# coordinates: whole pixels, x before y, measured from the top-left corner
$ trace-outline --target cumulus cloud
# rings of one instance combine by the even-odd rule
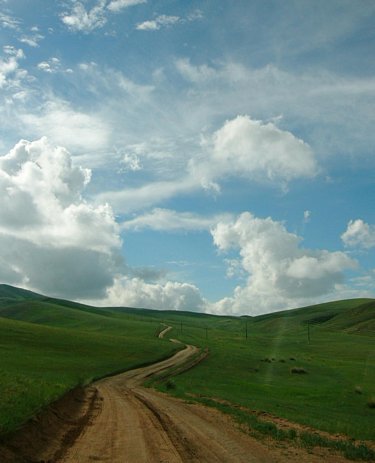
[[[204,311],[207,302],[202,298],[198,288],[192,284],[176,282],[156,283],[147,283],[138,278],[126,278],[116,279],[114,286],[108,290],[108,302],[113,306],[126,306],[155,309],[174,310]]]
[[[248,277],[246,285],[236,287],[233,297],[224,299],[214,304],[213,310],[223,313],[248,313],[259,314],[302,304],[333,292],[337,286],[344,281],[344,270],[356,268],[356,262],[342,252],[330,252],[326,250],[311,250],[300,247],[301,238],[293,233],[288,232],[283,224],[269,218],[263,219],[255,217],[247,212],[242,214],[234,221],[219,223],[212,231],[214,242],[218,249],[224,252],[234,249],[239,252],[242,266]]]
[[[72,165],[70,153],[63,148],[50,145],[45,137],[35,142],[21,141],[5,156],[0,157],[0,260],[2,264],[2,281],[16,283],[47,293],[67,297],[103,297],[108,286],[112,284],[115,271],[121,267],[119,252],[121,241],[118,228],[109,205],[92,206],[83,200],[82,193],[90,179],[90,171]]]
[[[135,230],[150,229],[158,231],[200,231],[209,230],[220,221],[231,219],[231,214],[221,214],[210,216],[204,216],[189,212],[179,212],[168,209],[157,208],[149,212],[126,221],[121,224],[121,227],[126,230]]]
[[[191,167],[193,174],[199,177],[204,185],[223,177],[232,176],[238,176],[256,180],[266,180],[284,184],[296,178],[311,177],[317,174],[318,169],[314,154],[309,146],[289,132],[281,130],[273,122],[265,123],[258,120],[254,120],[247,116],[237,116],[236,118],[228,121],[208,140],[210,155],[208,161],[198,162],[193,160]]]
[[[197,288],[192,284],[169,281],[150,283],[143,279],[160,279],[165,274],[155,269],[131,269],[125,266],[121,252],[120,226],[116,222],[112,209],[106,204],[92,205],[83,198],[83,192],[90,181],[91,171],[73,165],[70,153],[64,148],[52,145],[44,138],[31,142],[23,140],[16,144],[10,152],[0,158],[0,281],[22,286],[50,295],[108,304],[180,310],[204,310],[205,302]]]
[[[370,225],[360,219],[355,220],[350,220],[348,224],[347,229],[341,236],[342,240],[346,246],[363,248],[368,249],[375,247],[375,225]]]

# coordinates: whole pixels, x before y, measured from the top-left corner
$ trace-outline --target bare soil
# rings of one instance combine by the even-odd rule
[[[187,364],[192,357],[196,358],[199,352],[196,347],[189,345],[172,357],[159,363],[98,381],[88,388],[72,392],[62,400],[52,406],[48,413],[28,425],[20,435],[16,436],[0,448],[0,463],[21,462],[89,463],[96,462],[121,463],[212,463],[216,462],[231,463],[267,463],[271,462],[344,463],[346,459],[319,449],[311,454],[300,448],[288,447],[270,440],[258,441],[239,429],[231,418],[214,409],[195,404],[191,404],[141,386],[147,378]]]

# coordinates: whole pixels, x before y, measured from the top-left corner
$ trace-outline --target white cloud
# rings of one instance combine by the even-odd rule
[[[48,294],[73,298],[104,297],[107,287],[112,284],[114,276],[121,268],[119,228],[115,221],[112,211],[108,205],[94,206],[84,201],[81,195],[90,179],[90,171],[72,165],[70,154],[63,148],[50,145],[45,137],[35,142],[20,141],[7,155],[0,157],[0,260],[2,264],[2,280],[11,283],[17,283]]]
[[[189,81],[196,83],[201,83],[212,79],[217,77],[217,71],[213,68],[205,64],[197,66],[192,65],[189,59],[185,58],[180,58],[182,59],[177,59],[175,64],[177,69],[184,78]]]
[[[175,196],[188,193],[196,189],[196,183],[189,178],[173,181],[161,181],[147,184],[138,188],[134,188],[117,191],[112,191],[101,193],[96,197],[99,202],[109,202],[116,212],[126,213],[139,210],[161,202]]]
[[[110,130],[107,124],[97,116],[73,110],[67,102],[57,99],[53,99],[42,105],[40,113],[35,111],[18,115],[28,133],[31,133],[33,137],[39,137],[45,134],[55,143],[76,150],[96,150],[101,149],[107,145],[109,138]]]
[[[138,30],[149,31],[158,30],[162,28],[163,27],[167,27],[175,24],[179,22],[180,22],[181,18],[178,16],[176,16],[161,15],[152,20],[144,21],[136,26],[137,31]]]
[[[309,146],[289,132],[281,130],[274,124],[251,119],[247,116],[237,116],[236,118],[226,122],[208,141],[210,155],[207,161],[200,162],[192,161],[191,168],[194,176],[198,176],[203,184],[216,181],[223,177],[234,176],[244,177],[253,180],[267,180],[284,184],[295,178],[312,177],[317,174],[318,168],[314,154]]]
[[[11,46],[5,46],[3,49],[6,57],[0,59],[0,88],[2,88],[9,85],[13,85],[22,77],[20,73],[19,66],[19,61],[25,57],[24,53],[22,49],[17,49]]]
[[[108,296],[107,303],[113,306],[126,306],[165,310],[185,310],[203,312],[206,306],[206,302],[202,297],[197,287],[191,284],[169,281],[165,283],[146,283],[142,280],[138,278],[125,278],[127,277],[116,280],[114,285],[108,291]]]
[[[121,224],[121,227],[126,230],[133,230],[138,231],[146,228],[158,231],[208,231],[219,222],[225,220],[229,220],[232,216],[229,214],[220,214],[212,216],[202,216],[194,213],[186,212],[179,212],[167,209],[156,208],[149,212],[126,221]]]
[[[370,225],[360,219],[355,220],[350,220],[348,224],[347,229],[341,236],[342,240],[346,246],[363,248],[368,249],[375,247],[375,225]]]
[[[58,58],[54,57],[53,57],[49,59],[49,60],[38,63],[37,68],[42,71],[48,73],[53,74],[58,72],[73,73],[73,71],[71,68],[63,69],[62,66],[61,62]]]
[[[78,1],[74,1],[70,10],[65,12],[60,15],[61,21],[73,31],[80,31],[86,33],[88,33],[94,30],[102,27],[107,23],[108,17],[108,13],[118,13],[122,10],[131,6],[142,4],[147,2],[147,0],[110,0],[109,2],[106,0],[97,0],[96,5],[90,9],[86,9],[84,2]]]
[[[238,286],[235,291],[233,297],[224,299],[212,305],[213,310],[220,313],[247,313],[258,314],[300,305],[315,301],[320,297],[334,293],[336,287],[344,281],[344,270],[356,268],[356,262],[342,252],[331,252],[324,250],[311,250],[300,247],[301,238],[287,231],[282,223],[274,221],[270,218],[263,219],[257,218],[249,213],[243,213],[235,221],[219,223],[212,232],[215,245],[223,252],[233,249],[239,251],[243,269],[248,275],[246,286]]]
[[[310,222],[311,216],[311,211],[307,210],[305,210],[303,216],[303,222],[306,223]]]
[[[23,35],[19,40],[19,41],[28,45],[34,48],[39,47],[39,42],[44,39],[44,36],[38,33],[35,32],[31,35]]]
[[[73,31],[91,32],[93,30],[97,28],[103,27],[107,20],[105,13],[106,0],[98,0],[97,4],[91,9],[87,10],[82,2],[76,1],[72,6],[71,11],[62,13],[61,18],[62,22],[66,25]]]
[[[147,3],[147,0],[111,0],[108,5],[107,7],[110,11],[114,12],[118,12],[125,8],[141,4]]]
[[[125,212],[151,206],[174,196],[182,194],[188,194],[201,188],[216,194],[220,191],[220,180],[230,177],[242,177],[251,181],[272,182],[284,188],[292,179],[312,177],[318,173],[318,167],[314,154],[309,146],[301,140],[297,139],[292,133],[279,129],[275,124],[254,120],[247,116],[239,116],[227,122],[219,130],[207,137],[200,147],[200,153],[185,160],[185,169],[178,169],[173,179],[165,181],[157,181],[137,188],[118,191],[110,191],[99,195],[99,201],[104,200],[110,202],[117,212]]]
[[[1,12],[0,13],[0,23],[3,28],[13,29],[15,30],[19,30],[19,29],[21,22],[20,20],[16,18]]]
[[[132,171],[138,171],[142,169],[140,158],[134,153],[125,153],[123,157],[122,162],[124,166],[124,170],[127,171],[127,170]]]

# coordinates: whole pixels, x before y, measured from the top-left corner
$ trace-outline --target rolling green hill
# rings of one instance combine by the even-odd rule
[[[123,315],[110,311],[52,299],[23,290],[0,284],[0,437],[14,430],[46,405],[77,385],[86,384],[96,378],[158,360],[172,354],[176,347],[166,341],[157,339],[155,334],[160,328],[160,322],[151,318],[146,320],[141,317]]]
[[[6,285],[0,285],[0,436],[16,428],[43,406],[77,384],[86,384],[94,378],[170,355],[174,348],[171,344],[155,337],[163,323],[173,326],[172,336],[210,350],[210,355],[202,364],[176,377],[168,384],[161,382],[157,387],[181,397],[206,403],[227,403],[230,411],[236,414],[239,407],[269,414],[331,433],[341,433],[355,439],[375,439],[375,409],[369,406],[375,399],[375,301],[371,299],[356,299],[339,301],[253,317],[234,317],[185,312],[127,308],[100,308],[48,297]],[[294,374],[293,369],[299,369],[304,374]]]

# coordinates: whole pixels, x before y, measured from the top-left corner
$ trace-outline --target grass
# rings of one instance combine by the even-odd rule
[[[302,431],[298,431],[292,428],[288,429],[282,429],[274,423],[260,418],[254,414],[236,407],[234,407],[229,404],[220,402],[205,398],[201,398],[196,401],[205,405],[215,407],[224,413],[229,414],[235,418],[238,423],[246,427],[247,431],[256,438],[260,438],[263,436],[267,436],[279,441],[291,441],[296,445],[310,449],[316,447],[322,447],[341,452],[347,458],[354,460],[373,461],[375,458],[375,452],[366,445],[359,443],[358,445],[354,442],[325,437],[317,433]]]
[[[327,317],[326,321],[310,326],[310,343],[307,338],[306,318],[313,318],[315,308],[307,308],[305,313],[300,309],[291,313],[269,315],[247,320],[249,337],[245,338],[245,319],[214,319],[207,323],[210,327],[207,340],[204,327],[200,326],[192,320],[186,320],[181,334],[179,325],[175,324],[174,336],[188,343],[210,348],[210,355],[202,364],[174,378],[176,388],[169,392],[181,397],[202,396],[225,401],[254,410],[262,410],[282,418],[334,434],[340,433],[352,439],[375,440],[375,415],[369,397],[374,394],[375,376],[375,361],[374,338],[369,330],[364,330],[362,320],[362,330],[339,329],[333,325],[334,317]],[[343,302],[318,306],[316,311],[319,316],[323,314],[323,309],[330,312],[339,311],[341,323],[346,309],[355,325],[357,319],[353,315],[354,308],[369,301],[348,301],[346,308]],[[357,382],[361,382],[361,387],[366,394],[353,393]],[[292,371],[301,373],[291,375]]]
[[[77,385],[90,383],[93,379],[155,361],[170,355],[176,347],[155,337],[155,322],[124,320],[115,330],[115,335],[100,328],[101,319],[97,321],[98,328],[94,329],[93,322],[88,331],[76,328],[53,327],[0,318],[0,436],[13,431],[47,405]]]

